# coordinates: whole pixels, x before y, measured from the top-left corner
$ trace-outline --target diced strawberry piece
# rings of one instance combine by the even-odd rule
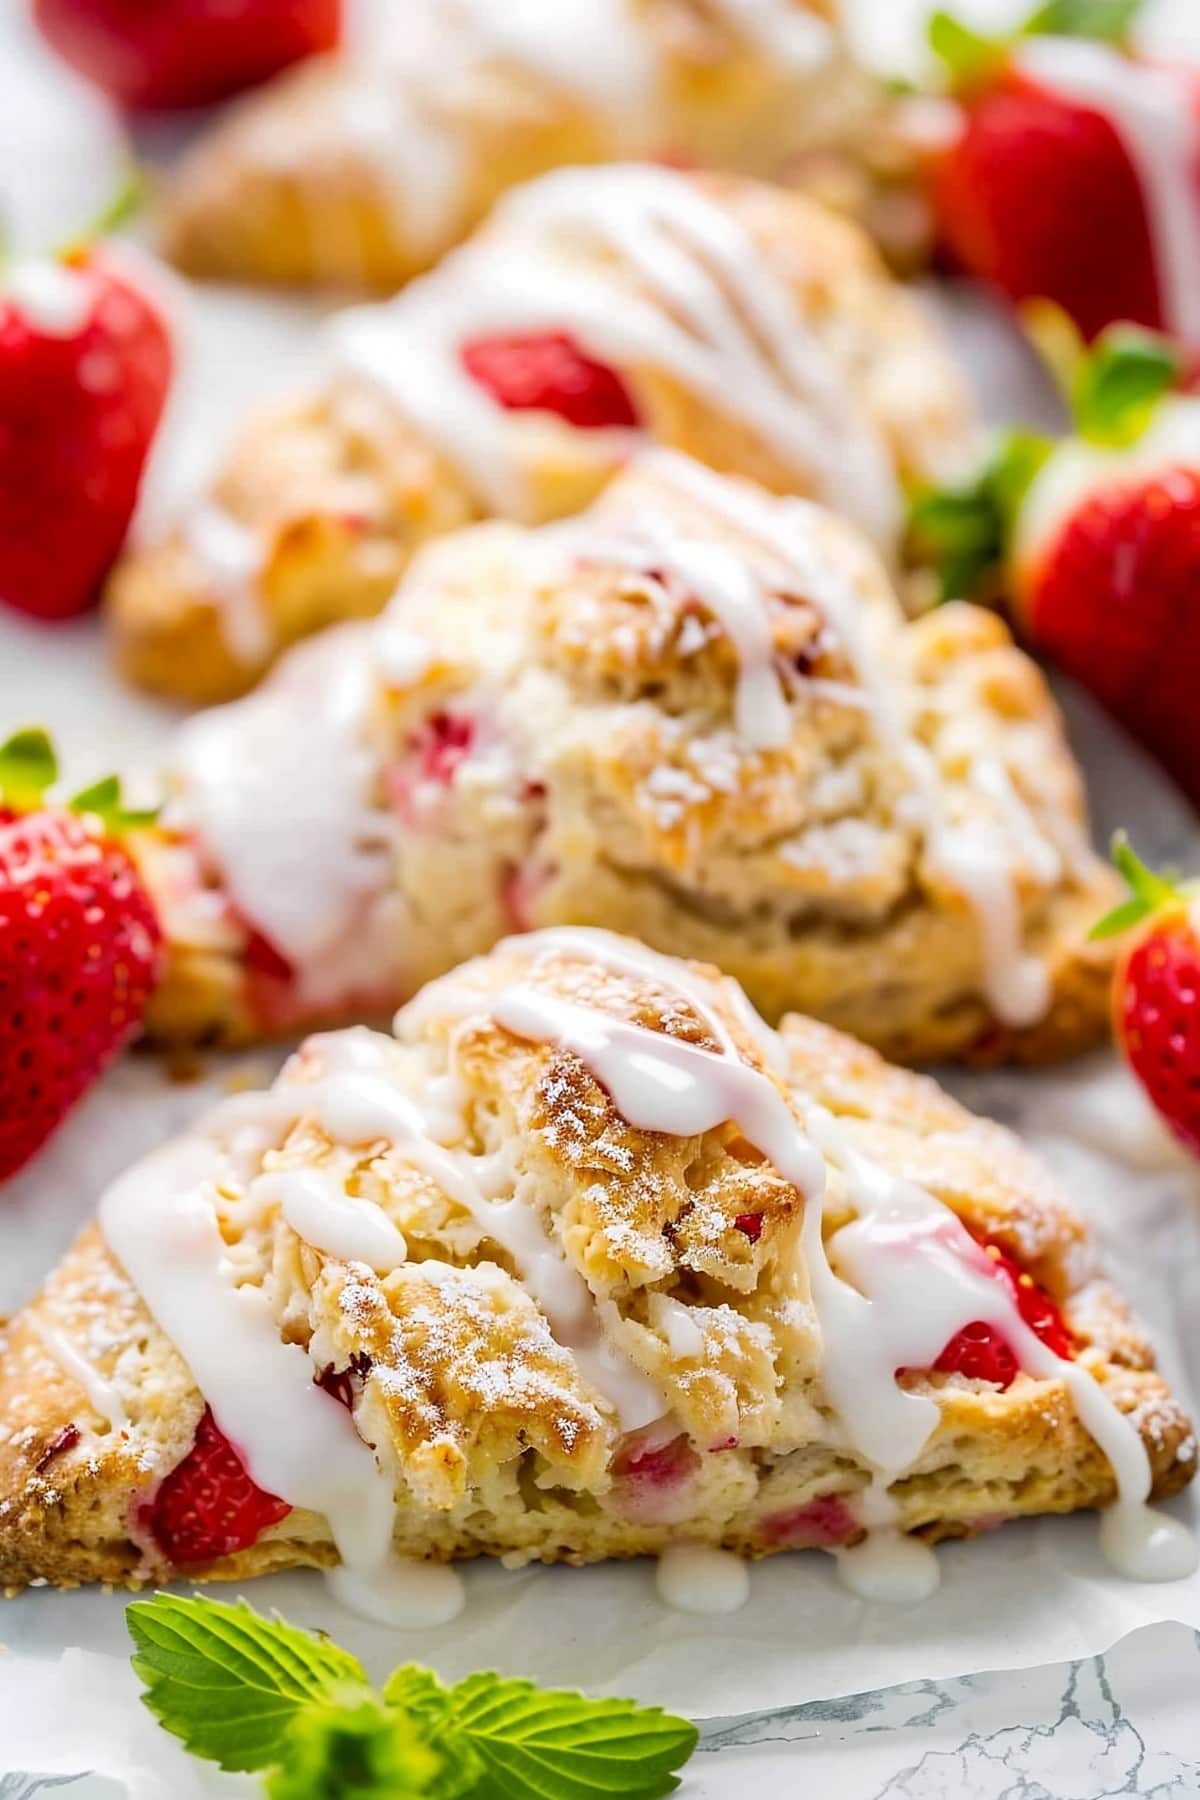
[[[271,943],[267,938],[256,929],[252,929],[247,939],[244,952],[244,960],[247,968],[274,981],[291,982],[295,974],[293,967]]]
[[[752,1241],[758,1241],[762,1230],[762,1215],[755,1213],[746,1213],[737,1216],[734,1221],[735,1228],[744,1234]]]
[[[209,1408],[205,1407],[190,1454],[163,1480],[153,1498],[138,1510],[138,1524],[149,1533],[170,1563],[177,1566],[207,1561],[250,1548],[269,1527],[280,1522],[291,1510],[289,1504],[256,1486],[235,1450],[219,1429]]]
[[[442,785],[450,785],[460,766],[470,753],[476,734],[476,724],[470,717],[441,712],[431,716],[410,741],[410,748],[416,758],[421,778]]]
[[[1007,1390],[1020,1370],[1020,1361],[1000,1331],[984,1321],[972,1321],[947,1343],[933,1365],[940,1372],[960,1374],[971,1379],[991,1382]],[[1074,1353],[1072,1336],[1053,1298],[1028,1275],[1013,1258],[992,1242],[982,1244],[996,1278],[1009,1288],[1022,1319],[1041,1341],[1058,1356],[1070,1358]]]
[[[844,1544],[857,1535],[862,1529],[843,1497],[836,1493],[817,1497],[804,1505],[769,1515],[762,1520],[758,1528],[759,1534],[767,1544],[775,1548],[834,1548]]]
[[[539,410],[554,413],[575,427],[586,430],[613,427],[636,428],[639,422],[632,398],[616,371],[592,358],[566,334],[547,332],[476,340],[461,347],[461,360],[472,378],[507,410]]]
[[[632,1434],[618,1450],[612,1461],[615,1497],[622,1515],[636,1523],[669,1523],[687,1516],[691,1508],[691,1484],[701,1461],[686,1435],[682,1434],[665,1443],[655,1442],[640,1434]]]

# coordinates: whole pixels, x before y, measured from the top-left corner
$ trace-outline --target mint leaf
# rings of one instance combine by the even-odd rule
[[[281,1766],[264,1783],[269,1800],[398,1800],[410,1796],[426,1800],[454,1800],[469,1793],[478,1770],[473,1758],[462,1756],[454,1744],[433,1746],[414,1728],[413,1721],[369,1691],[350,1688],[343,1699],[338,1693],[299,1710],[287,1730]]]
[[[47,733],[38,726],[19,730],[0,746],[0,797],[17,812],[38,807],[45,793],[58,778],[58,764],[53,745]]]
[[[1121,44],[1127,40],[1138,15],[1142,9],[1142,0],[1048,0],[1025,21],[1021,35],[1045,35],[1068,36]]]
[[[236,1605],[159,1593],[149,1600],[131,1603],[125,1616],[136,1648],[132,1666],[147,1688],[143,1701],[167,1731],[180,1738],[188,1750],[231,1771],[266,1770],[280,1763],[283,1734],[302,1707],[353,1684],[367,1693],[365,1672],[355,1658],[332,1643],[279,1621],[263,1620],[243,1602]]]
[[[482,1765],[483,1776],[471,1792],[471,1800],[594,1800],[601,1795],[624,1796],[628,1800],[657,1800],[679,1787],[676,1771],[692,1755],[699,1737],[695,1727],[679,1717],[626,1700],[589,1698],[577,1692],[542,1689],[532,1682],[483,1673],[469,1676],[450,1691],[450,1707],[445,1729],[463,1734]]]
[[[447,1711],[450,1701],[450,1692],[430,1669],[415,1663],[397,1666],[384,1686],[383,1695],[387,1702],[415,1717],[425,1719],[441,1719]]]
[[[1103,332],[1078,372],[1071,397],[1078,433],[1092,444],[1119,447],[1134,443],[1146,430],[1157,403],[1177,382],[1183,365],[1178,351],[1165,337],[1131,325],[1117,325]]]

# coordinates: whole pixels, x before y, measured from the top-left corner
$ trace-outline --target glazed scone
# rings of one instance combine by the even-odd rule
[[[875,83],[851,63],[826,0],[559,0],[547,7],[538,0],[404,0],[384,0],[367,29],[353,34],[343,54],[296,69],[242,103],[192,150],[166,189],[160,231],[168,255],[191,274],[393,291],[467,235],[505,189],[554,167],[641,158],[776,177],[835,154],[852,183],[881,100]],[[873,191],[859,172],[855,196]]]
[[[429,986],[397,1019],[393,1037],[358,1029],[308,1041],[269,1093],[238,1096],[108,1190],[93,1225],[6,1335],[0,1356],[0,1585],[225,1578],[343,1560],[338,1591],[378,1609],[399,1584],[398,1559],[588,1560],[659,1552],[682,1539],[758,1556],[795,1546],[837,1549],[854,1584],[895,1553],[935,1570],[911,1541],[970,1534],[1016,1516],[1116,1504],[1103,1541],[1144,1576],[1149,1498],[1175,1493],[1195,1472],[1196,1440],[1123,1303],[1097,1275],[1085,1230],[1044,1170],[1003,1130],[972,1117],[934,1086],[803,1017],[769,1033],[730,979],[600,931],[570,930],[512,940]]]
[[[861,233],[807,200],[747,180],[628,165],[558,171],[511,193],[477,237],[391,303],[337,314],[328,333],[329,371],[315,393],[251,423],[206,497],[165,534],[126,554],[109,585],[109,606],[121,666],[138,682],[192,700],[223,699],[250,687],[284,645],[330,622],[379,611],[417,545],[470,519],[493,515],[533,523],[577,512],[641,443],[655,440],[780,491],[815,495],[862,524],[889,556],[898,551],[906,485],[960,474],[975,451],[975,425],[963,384],[931,320],[887,273]]]
[[[385,616],[298,647],[258,694],[185,723],[171,759],[164,829],[142,843],[143,867],[170,945],[170,967],[150,1010],[150,1029],[167,1040],[227,1041],[388,1012],[430,978],[514,931],[573,921],[602,925],[725,967],[771,1019],[800,1007],[907,1061],[959,1056],[1051,1060],[1094,1042],[1105,1033],[1112,948],[1086,942],[1117,883],[1089,848],[1081,784],[1043,678],[992,614],[959,604],[907,622],[878,560],[860,533],[810,502],[779,499],[666,452],[646,453],[579,519],[532,529],[496,522],[473,526],[423,551]]]

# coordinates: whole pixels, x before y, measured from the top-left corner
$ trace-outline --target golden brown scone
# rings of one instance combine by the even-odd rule
[[[425,981],[512,931],[570,921],[599,924],[726,967],[770,1019],[798,1006],[904,1059],[1053,1060],[1104,1035],[1112,948],[1087,943],[1087,932],[1112,899],[1115,877],[1089,850],[1082,787],[1043,678],[992,614],[955,604],[908,623],[875,556],[851,528],[809,503],[779,500],[662,452],[636,462],[588,513],[562,527],[479,524],[426,549],[383,621],[347,627],[294,651],[259,694],[186,724],[170,762],[165,830],[143,842],[144,869],[163,916],[171,961],[149,1023],[167,1041],[233,1041],[351,1016],[382,1018]]]
[[[241,103],[193,149],[165,191],[160,230],[167,254],[191,274],[393,291],[465,237],[506,189],[554,167],[641,158],[774,176],[804,164],[828,191],[832,157],[845,167],[835,191],[860,199],[862,144],[882,103],[876,86],[846,54],[826,0],[772,0],[749,8],[740,0],[574,0],[574,4],[496,6],[489,0],[407,0],[403,9],[383,5],[377,29],[353,40],[342,56],[306,64]]]
[[[0,1585],[242,1577],[347,1557],[357,1580],[382,1584],[388,1552],[440,1561],[483,1554],[574,1562],[658,1552],[683,1538],[748,1553],[857,1544],[868,1528],[937,1538],[970,1534],[1015,1516],[1107,1505],[1118,1490],[1135,1525],[1139,1479],[1156,1498],[1176,1492],[1195,1472],[1195,1436],[1122,1302],[1097,1275],[1086,1230],[1046,1170],[1007,1133],[827,1027],[790,1016],[778,1038],[760,1026],[730,979],[599,931],[566,931],[513,940],[428,987],[384,1036],[361,1029],[308,1041],[269,1093],[239,1096],[110,1189],[92,1226],[0,1341]]]
[[[414,550],[430,537],[487,514],[538,522],[578,511],[644,439],[677,447],[714,467],[748,476],[775,490],[821,497],[862,524],[889,555],[898,548],[905,485],[961,470],[973,450],[975,431],[966,391],[930,319],[887,274],[861,232],[800,197],[740,179],[633,165],[557,172],[512,193],[477,237],[392,303],[338,314],[330,328],[330,372],[314,395],[252,421],[208,494],[164,536],[126,554],[109,584],[109,606],[120,663],[133,680],[195,702],[222,699],[250,687],[283,646],[327,623],[379,611]]]

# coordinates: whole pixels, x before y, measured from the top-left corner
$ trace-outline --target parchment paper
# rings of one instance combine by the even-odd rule
[[[511,1574],[492,1566],[468,1571],[468,1609],[456,1624],[415,1637],[363,1624],[330,1601],[318,1576],[283,1576],[252,1585],[252,1603],[329,1630],[381,1674],[401,1659],[420,1658],[452,1677],[483,1665],[657,1700],[697,1716],[730,1714],[881,1687],[899,1681],[1053,1662],[1097,1653],[1136,1627],[1168,1619],[1200,1626],[1200,1578],[1155,1588],[1114,1578],[1100,1560],[1091,1519],[1006,1528],[979,1541],[942,1548],[943,1589],[926,1605],[904,1609],[869,1608],[839,1587],[831,1560],[815,1553],[777,1557],[755,1568],[748,1608],[726,1621],[674,1616],[656,1602],[650,1565]],[[1038,1139],[1067,1179],[1076,1202],[1093,1218],[1118,1278],[1152,1326],[1170,1374],[1194,1404],[1200,1391],[1200,1176],[1163,1149],[1111,1059],[1101,1057],[1059,1073],[951,1078],[957,1092]],[[153,1058],[126,1057],[29,1171],[0,1195],[0,1313],[25,1299],[69,1241],[110,1176],[203,1108],[229,1081],[230,1062],[208,1063],[202,1080],[173,1084]],[[150,506],[192,477],[254,395],[277,391],[315,366],[310,327],[317,308],[213,291],[186,299],[189,359],[151,487]],[[171,724],[170,710],[130,695],[106,669],[103,635],[93,620],[48,633],[0,614],[0,733],[36,718],[56,731],[80,780],[116,766],[146,767]],[[39,1728],[25,1658],[58,1658],[69,1647],[127,1655],[120,1596],[37,1590],[0,1608],[0,1728],[0,1768],[31,1766],[8,1747]],[[1200,834],[1164,782],[1077,697],[1065,696],[1074,737],[1087,769],[1100,834],[1127,822],[1144,854],[1200,867]],[[104,1765],[95,1732],[115,1731],[132,1765],[138,1737],[132,1685],[110,1664],[71,1660],[36,1675],[46,1705],[43,1767],[79,1768],[85,1726],[97,1769]],[[984,306],[957,296],[942,304],[993,412],[1043,416],[1047,398],[1007,329]],[[270,1052],[237,1064],[268,1081],[282,1053]],[[85,1691],[106,1696],[99,1710],[75,1703]],[[1197,1502],[1181,1500],[1179,1512],[1196,1520]],[[186,1795],[182,1773],[166,1791]]]

